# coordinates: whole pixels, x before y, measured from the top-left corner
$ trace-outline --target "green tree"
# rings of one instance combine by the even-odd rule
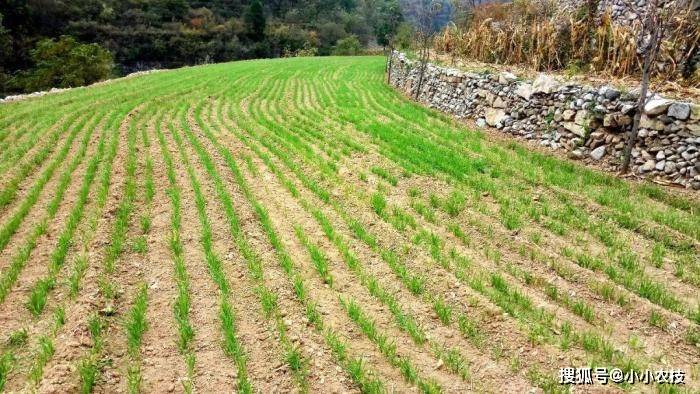
[[[354,34],[349,36],[338,40],[333,52],[334,55],[343,56],[354,56],[360,54],[361,50],[361,44],[358,38]]]
[[[403,22],[399,25],[395,36],[395,47],[401,50],[405,50],[410,49],[413,39],[415,33],[413,28],[410,23]]]
[[[375,27],[375,33],[378,44],[384,47],[393,47],[393,40],[396,35],[399,25],[403,20],[403,16],[401,12],[400,6],[397,0],[387,0],[382,6]]]
[[[246,24],[250,38],[254,41],[261,41],[265,39],[266,18],[264,12],[263,6],[260,0],[253,0],[245,16]]]
[[[81,44],[71,36],[61,36],[58,40],[48,39],[41,40],[31,52],[32,60],[36,63],[34,68],[21,74],[18,78],[18,84],[28,91],[44,90],[54,87],[64,88],[87,85],[111,77],[113,69],[113,59],[111,54],[97,44]]]

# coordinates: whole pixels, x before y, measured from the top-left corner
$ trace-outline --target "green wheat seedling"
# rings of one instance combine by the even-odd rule
[[[225,158],[229,168],[233,173],[238,184],[243,190],[248,201],[253,205],[267,235],[276,252],[279,263],[290,280],[294,283],[295,293],[299,302],[305,305],[306,315],[309,321],[318,332],[322,332],[324,340],[331,349],[334,356],[364,393],[380,393],[384,391],[384,384],[375,378],[373,373],[366,368],[361,360],[349,357],[346,350],[347,346],[331,328],[325,328],[322,317],[315,304],[307,298],[306,287],[303,280],[294,270],[289,255],[280,241],[265,209],[254,199],[250,190],[230,152],[219,145],[209,130],[200,123],[209,139],[216,145]],[[284,183],[295,196],[294,187],[288,183]],[[229,206],[230,200],[223,198],[225,205]]]

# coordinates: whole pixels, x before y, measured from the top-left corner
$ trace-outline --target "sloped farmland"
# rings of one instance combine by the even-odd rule
[[[303,58],[239,62],[161,72],[0,106],[0,385],[5,391],[74,392],[299,392],[495,392],[562,391],[560,367],[605,367],[631,371],[683,369],[686,383],[678,387],[614,384],[579,387],[586,391],[700,390],[700,204],[695,196],[622,180],[485,135],[408,101],[384,83],[384,58]]]

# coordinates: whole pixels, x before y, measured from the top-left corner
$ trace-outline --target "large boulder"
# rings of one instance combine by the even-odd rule
[[[500,109],[492,108],[487,108],[485,112],[485,119],[487,124],[493,127],[495,127],[501,123],[507,115],[504,110]]]
[[[680,120],[687,120],[690,115],[690,108],[689,104],[685,103],[674,103],[669,106],[667,113],[669,117],[673,117]]]
[[[647,102],[644,108],[645,113],[649,115],[658,115],[666,112],[669,107],[673,104],[673,101],[667,99],[661,98],[656,98]]]
[[[519,84],[515,92],[517,95],[526,100],[529,100],[533,93],[533,86],[530,84],[526,83],[523,83]]]
[[[586,129],[584,126],[577,124],[574,122],[564,122],[563,125],[564,128],[577,135],[580,137],[585,137],[586,133]]]
[[[546,74],[540,73],[533,83],[532,88],[532,93],[540,93],[549,94],[554,92],[558,90],[559,85],[558,81],[552,77]]]

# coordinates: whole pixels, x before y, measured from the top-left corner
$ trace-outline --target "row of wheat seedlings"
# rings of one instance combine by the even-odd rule
[[[487,181],[492,183],[486,188],[485,186],[489,184],[482,181],[483,177],[479,177],[478,174],[476,180],[468,183],[470,187],[473,186],[478,191],[492,193],[497,199],[504,194],[496,192],[503,189],[493,185],[493,181]],[[508,208],[510,209],[501,210],[504,215],[504,225],[514,227],[519,227],[521,220],[514,217],[514,213],[519,211],[517,210]],[[663,294],[658,292],[652,293],[647,293],[643,291],[640,293],[649,297],[653,300],[663,304],[664,303],[668,306],[672,306],[674,300],[668,300],[671,302],[667,302],[662,298],[654,298],[656,295]],[[523,201],[527,204],[531,204],[532,199],[522,198],[525,194],[521,193],[519,196],[519,201]],[[578,214],[585,218],[587,216],[582,210]],[[502,198],[500,202],[508,202],[508,199]],[[569,217],[572,215],[570,214],[563,217],[565,218]],[[524,209],[519,209],[527,212],[530,210]],[[625,282],[629,283],[629,279]],[[510,167],[513,167],[512,162]]]
[[[252,392],[253,388],[247,374],[246,355],[237,333],[236,324],[236,316],[234,308],[231,302],[231,294],[230,285],[223,268],[221,259],[213,249],[213,235],[211,225],[206,210],[207,203],[199,182],[185,150],[183,141],[177,128],[173,127],[169,129],[180,153],[180,159],[184,164],[195,195],[195,202],[202,230],[200,240],[212,280],[216,283],[220,293],[220,316],[222,332],[224,338],[223,347],[226,354],[233,359],[237,368],[237,377],[238,381],[237,388],[238,392]],[[187,115],[184,108],[181,113],[183,117]],[[186,121],[181,117],[179,125]]]
[[[132,307],[127,315],[124,323],[127,339],[127,351],[130,359],[127,371],[127,379],[128,391],[131,393],[137,393],[141,392],[141,373],[140,354],[142,339],[144,334],[148,327],[148,323],[146,319],[146,312],[148,305],[148,293],[146,284],[142,284],[136,296]]]
[[[192,392],[195,361],[195,356],[192,342],[194,338],[194,330],[189,320],[190,304],[190,288],[188,276],[184,261],[183,246],[181,239],[181,224],[182,220],[181,213],[181,189],[178,183],[173,162],[170,158],[160,120],[155,127],[164,161],[166,165],[169,187],[166,192],[171,200],[171,225],[169,243],[174,265],[175,278],[178,289],[178,294],[173,308],[179,334],[178,347],[186,362],[188,378],[181,382],[186,392]],[[173,127],[169,122],[168,126]]]
[[[12,258],[10,265],[2,274],[0,278],[0,302],[4,301],[20,274],[34,249],[39,238],[46,233],[49,221],[56,216],[59,205],[62,200],[70,182],[72,173],[81,162],[93,131],[87,131],[80,144],[80,151],[64,171],[58,184],[53,197],[46,207],[46,214],[33,227],[23,245]],[[34,187],[29,193],[19,209],[0,230],[0,245],[6,245],[29,211],[38,199],[41,187]],[[70,141],[82,130],[85,125],[84,123],[74,129]],[[62,150],[67,154],[71,143],[66,143]],[[51,171],[57,167],[60,159],[51,164]],[[45,174],[42,180],[48,181],[49,176]]]
[[[85,124],[90,118],[86,116],[78,124],[74,125],[68,137],[60,149],[56,157],[48,164],[24,198],[17,209],[3,226],[0,230],[0,250],[4,250],[11,238],[17,230],[31,209],[37,202],[44,187],[49,181],[56,170],[64,161],[72,146],[74,139],[84,130]],[[5,205],[9,204],[15,198],[20,183],[31,170],[29,167],[24,175],[13,178],[8,185],[6,185],[0,197],[0,205]],[[46,157],[38,158],[42,163]],[[55,143],[49,146],[56,148]],[[1,202],[6,200],[5,204]]]
[[[361,358],[355,358],[348,354],[348,345],[339,334],[324,322],[323,318],[314,301],[309,298],[307,288],[303,279],[296,270],[290,257],[272,224],[266,209],[256,200],[235,161],[230,151],[220,144],[207,125],[204,124],[198,115],[198,123],[203,130],[207,138],[224,158],[229,170],[233,173],[235,181],[243,191],[244,196],[253,207],[262,227],[275,251],[280,266],[292,284],[298,301],[304,306],[307,318],[317,332],[321,333],[326,343],[330,348],[334,357],[358,386],[363,393],[377,393],[383,391],[384,384],[374,376],[377,374],[367,367]]]
[[[54,287],[59,274],[64,264],[76,230],[81,222],[92,184],[97,174],[98,167],[103,158],[106,145],[105,131],[103,131],[97,150],[87,166],[82,185],[77,194],[77,199],[67,218],[63,231],[58,235],[57,244],[50,256],[48,271],[44,277],[38,280],[32,287],[27,304],[27,307],[34,316],[40,315],[46,304],[48,294]],[[78,153],[74,160],[79,161],[85,153],[85,144]],[[95,127],[92,124],[90,128]]]
[[[148,307],[148,284],[142,283],[136,295],[132,306],[124,322],[124,329],[126,333],[127,342],[128,364],[126,373],[127,377],[127,390],[131,393],[137,393],[141,392],[142,377],[141,372],[141,348],[143,336],[148,328],[148,322],[146,318],[146,314]],[[142,165],[144,178],[142,186],[143,194],[143,200],[142,213],[139,220],[139,228],[142,234],[133,242],[132,249],[138,252],[145,253],[147,249],[146,237],[149,232],[152,214],[152,202],[155,195],[155,186],[153,176],[153,160],[150,153],[151,141],[149,135],[149,126],[145,125],[141,130],[141,142],[146,152]],[[162,113],[155,117],[154,122],[158,124],[162,122]]]

